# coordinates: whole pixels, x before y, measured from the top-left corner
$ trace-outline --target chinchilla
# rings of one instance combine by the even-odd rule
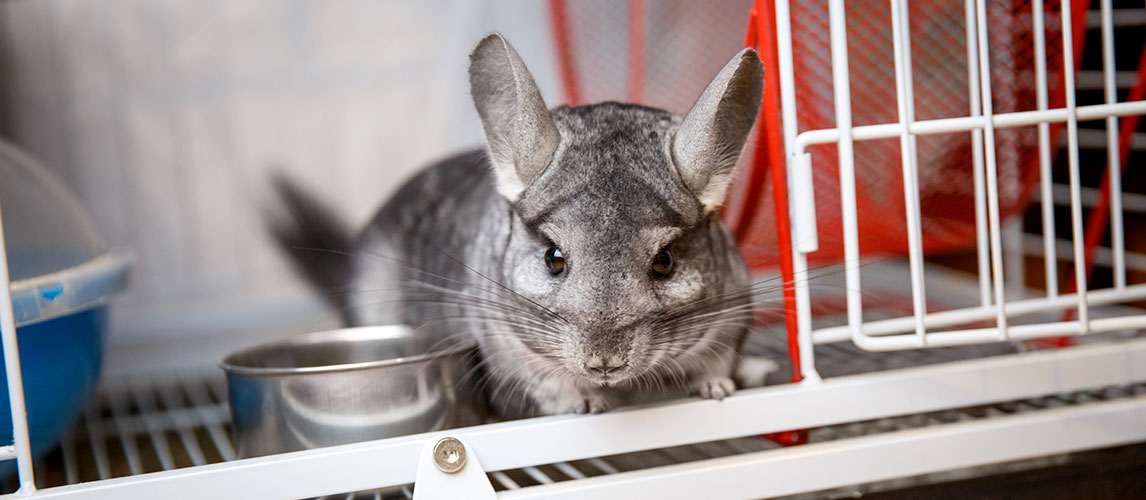
[[[328,294],[343,309],[348,325],[397,323],[448,328],[477,341],[490,403],[504,416],[596,412],[656,395],[691,393],[718,400],[734,392],[733,373],[753,315],[749,273],[737,247],[718,214],[740,154],[758,111],[764,70],[755,51],[745,48],[726,64],[684,118],[659,109],[614,102],[548,109],[535,83],[516,51],[500,34],[484,37],[470,56],[470,92],[483,126],[488,147],[441,161],[407,181],[355,238],[322,206],[282,179],[277,185],[293,217],[271,225],[274,233],[305,276]]]

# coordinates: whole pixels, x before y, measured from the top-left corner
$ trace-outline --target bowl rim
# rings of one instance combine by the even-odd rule
[[[241,364],[236,359],[261,351],[278,347],[296,347],[327,342],[334,338],[349,336],[362,336],[363,340],[386,338],[395,338],[417,330],[406,325],[377,325],[344,328],[299,334],[282,339],[261,343],[232,353],[223,358],[218,364],[228,375],[274,376],[351,371],[419,363],[452,356],[474,350],[478,345],[472,337],[448,348],[416,355],[361,362],[314,366],[290,367],[260,367]]]

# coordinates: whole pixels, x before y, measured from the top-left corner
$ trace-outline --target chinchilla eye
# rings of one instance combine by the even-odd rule
[[[667,249],[661,249],[654,257],[651,264],[651,275],[657,279],[665,279],[669,277],[672,272],[674,263],[671,252]]]
[[[563,252],[557,246],[551,246],[545,254],[545,263],[550,273],[555,276],[561,274],[565,268],[565,258]]]

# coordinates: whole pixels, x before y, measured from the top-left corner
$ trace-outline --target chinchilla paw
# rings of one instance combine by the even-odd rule
[[[568,392],[556,395],[540,403],[539,408],[542,413],[549,414],[561,414],[572,413],[583,414],[590,413],[595,414],[605,412],[610,406],[608,401],[603,395],[592,393],[582,393],[575,391]]]
[[[704,399],[712,399],[721,400],[726,397],[732,395],[735,391],[736,387],[734,383],[730,378],[724,377],[711,377],[694,382],[692,386],[692,392]]]
[[[742,388],[750,388],[759,387],[764,385],[769,374],[775,372],[779,369],[779,365],[774,361],[766,357],[745,355],[741,358],[735,374],[736,384]]]

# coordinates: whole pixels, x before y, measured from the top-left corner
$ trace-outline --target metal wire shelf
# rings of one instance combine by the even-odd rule
[[[223,376],[212,369],[180,373],[108,381],[80,421],[66,434],[59,448],[36,462],[38,489],[234,461]],[[780,449],[780,445],[763,437],[751,436],[491,472],[487,475],[497,492],[518,491],[540,486]],[[811,445],[972,421],[979,421],[1146,396],[1146,382],[983,405],[832,425],[809,430],[808,441]],[[945,350],[868,353],[829,345],[819,348],[822,360],[850,360],[839,369],[846,372],[873,372],[885,369],[917,367],[956,359],[983,356],[982,346],[957,347]],[[1032,460],[871,483],[806,495],[801,498],[831,498],[846,494],[882,491],[1063,463],[1069,458],[1061,455]],[[323,497],[349,500],[411,498],[412,484],[376,490]],[[14,479],[5,484],[5,492],[16,491]]]

